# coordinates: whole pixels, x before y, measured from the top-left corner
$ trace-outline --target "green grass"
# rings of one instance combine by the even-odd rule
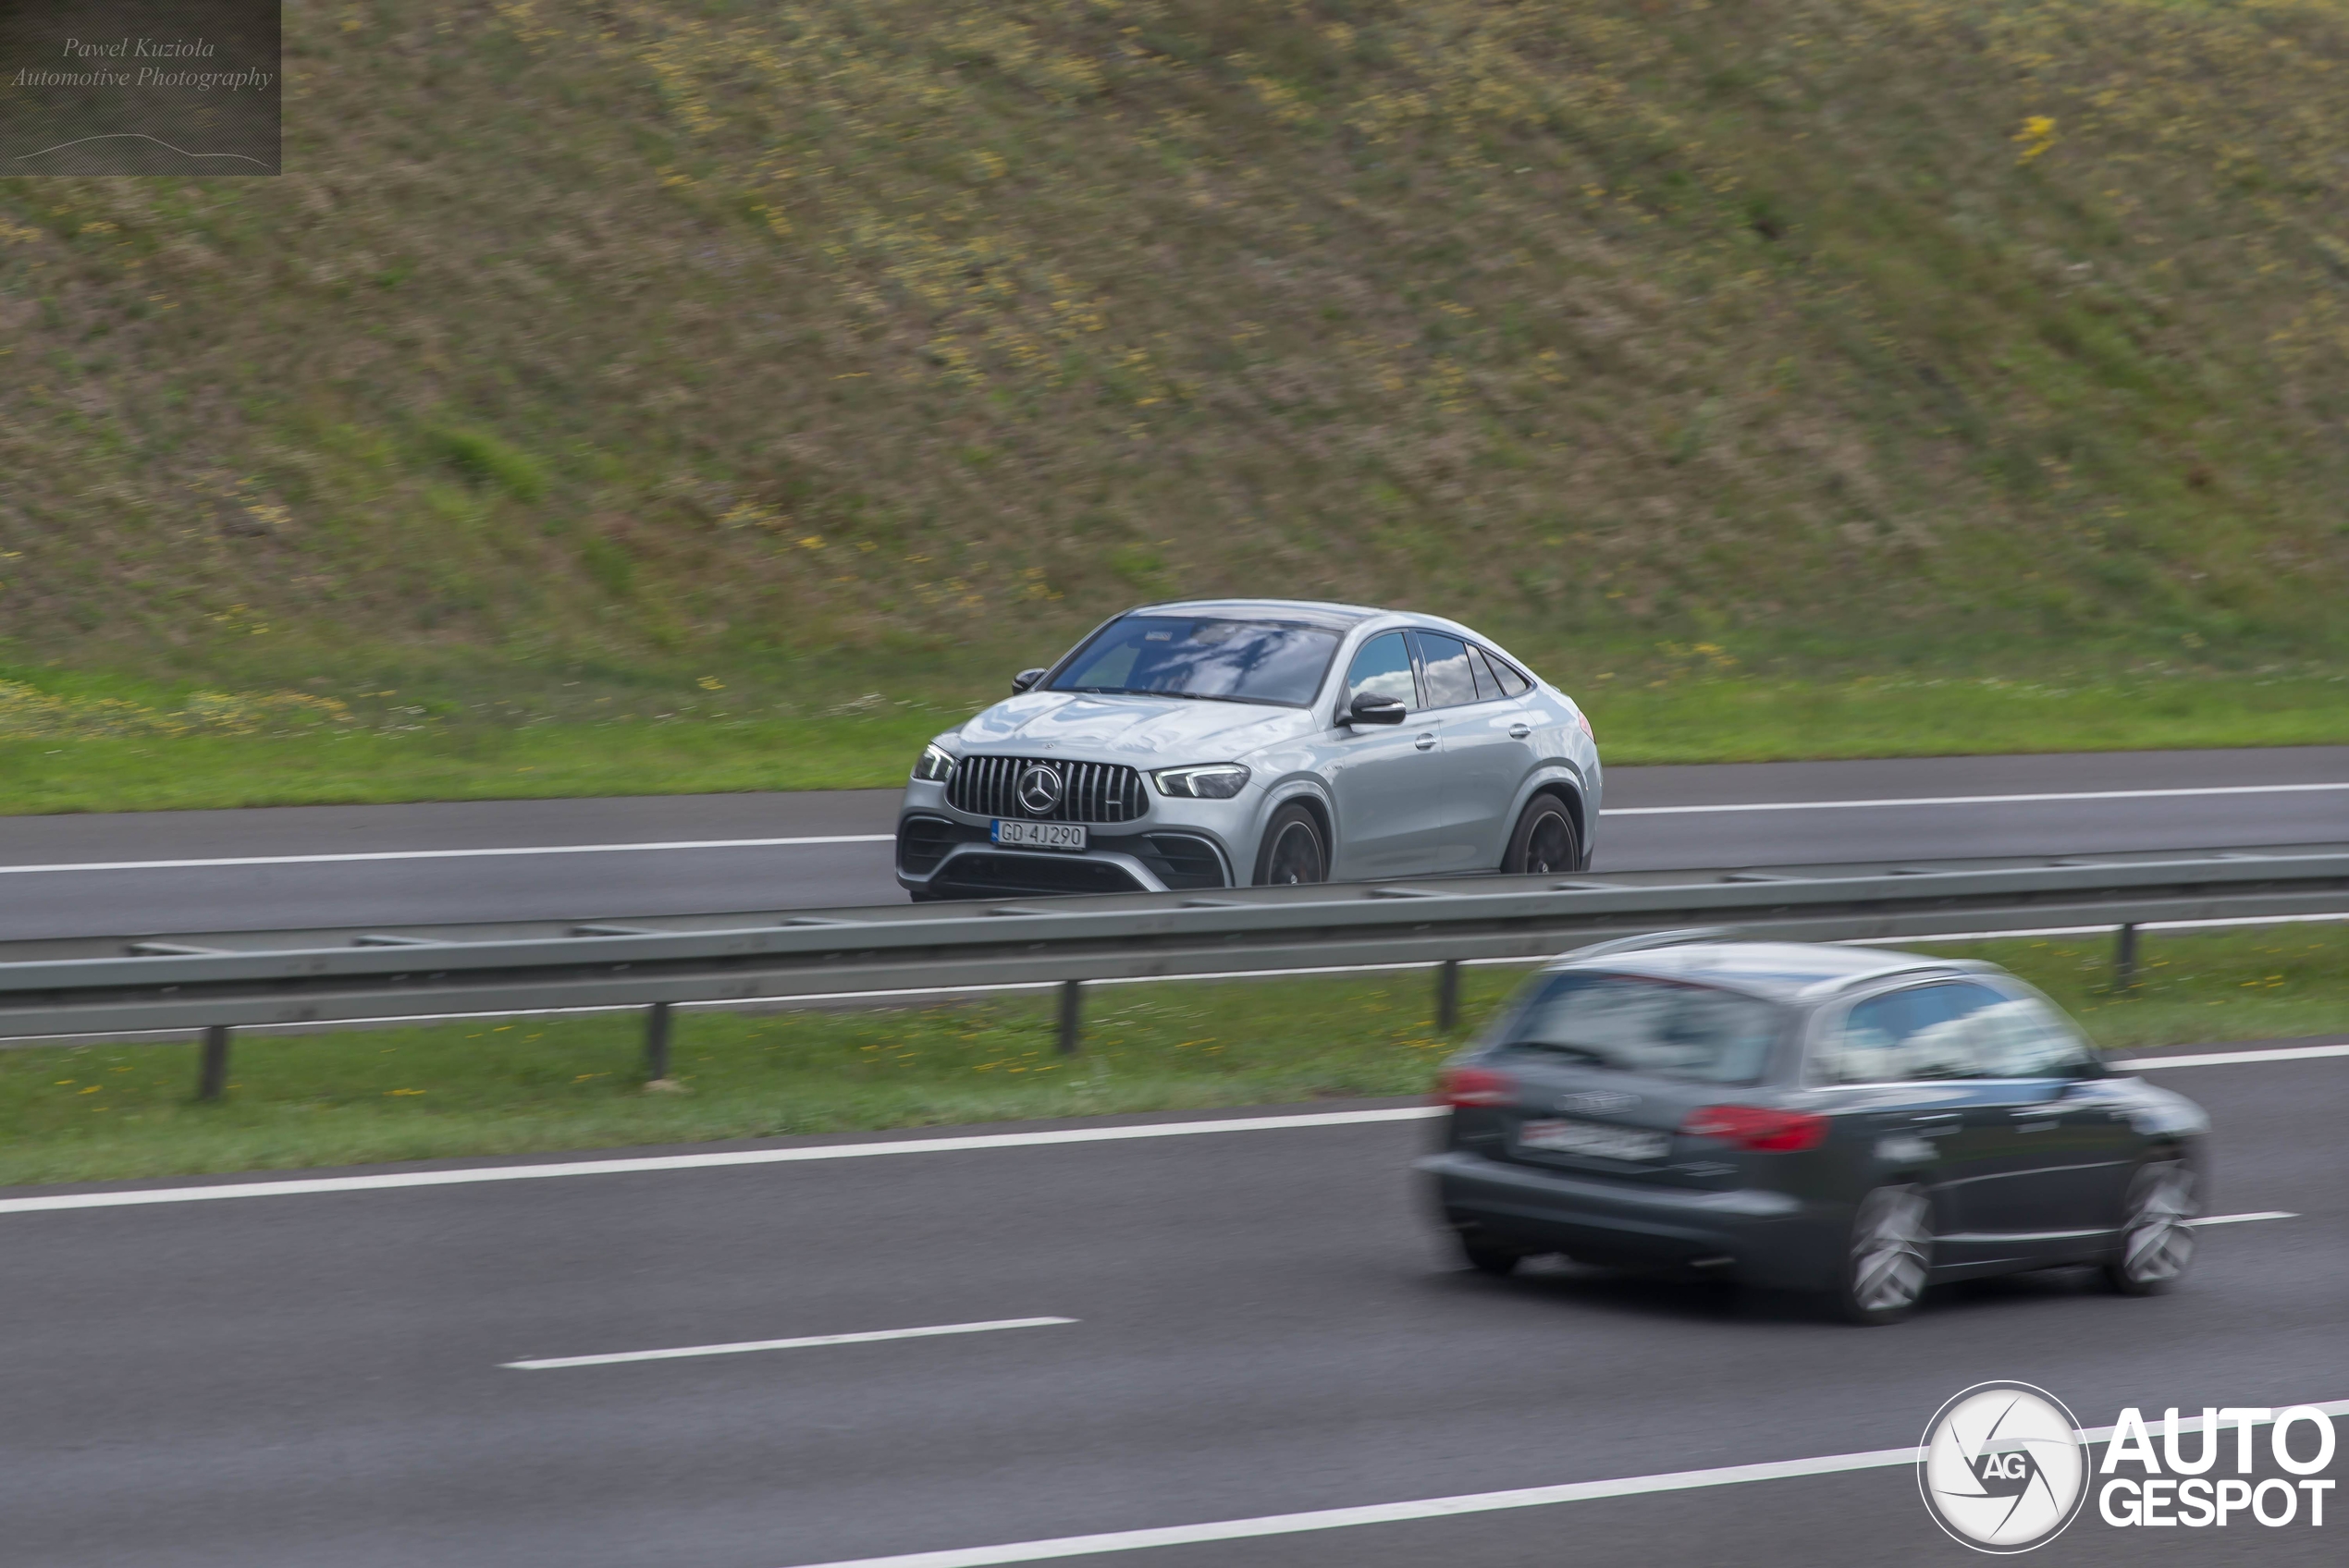
[[[953,721],[953,715],[923,714],[711,723],[645,721],[386,733],[368,731],[252,738],[198,736],[163,740],[97,739],[0,742],[0,812],[42,813],[856,788],[901,784],[924,741]]]
[[[409,722],[314,723],[280,733],[55,734],[0,741],[0,813],[31,813],[896,787],[923,742],[976,706],[941,696],[878,703],[867,711],[788,717],[717,717],[638,700],[625,718],[525,717],[484,722],[450,703],[449,717]],[[1557,673],[1584,700],[1609,765],[2349,743],[2349,680],[2298,673],[2260,677],[2175,676],[2032,681],[1985,677],[1804,682],[1729,675],[1622,681],[1610,670]],[[674,707],[699,711],[705,693],[688,686]]]
[[[287,14],[289,90],[335,112],[289,116],[288,175],[268,180],[0,178],[0,629],[13,658],[254,691],[412,687],[389,672],[424,661],[551,704],[573,666],[791,686],[813,664],[902,668],[924,700],[1000,688],[1012,638],[1031,661],[1125,604],[1240,590],[1407,604],[1481,625],[1563,678],[1613,648],[1718,644],[1765,685],[1896,668],[1962,676],[2206,659],[2221,674],[2349,653],[2344,202],[2349,12],[2340,0],[512,0],[446,27],[445,7],[342,0]],[[1806,727],[1705,698],[1664,731],[1632,712],[1608,726],[1664,754],[1783,754]],[[1959,717],[1925,704],[1914,721],[1854,713],[1816,744],[1950,747]],[[2184,733],[2334,731],[2223,723],[2224,687]],[[2097,734],[2165,744],[2159,727],[2106,718]]]
[[[0,1053],[0,1184],[306,1167],[1154,1110],[1181,1110],[1421,1093],[1441,1059],[1520,981],[1517,972],[1494,968],[1465,973],[1462,1030],[1448,1037],[1434,1031],[1428,974],[1097,987],[1088,993],[1086,1051],[1074,1060],[1055,1056],[1048,1004],[1022,999],[895,1011],[680,1016],[671,1068],[683,1092],[646,1092],[640,1085],[641,1025],[632,1018],[523,1020],[237,1041],[228,1097],[215,1106],[192,1103],[193,1050],[178,1045],[34,1047]],[[2017,939],[1940,949],[2000,961],[2050,992],[2106,1047],[2119,1048],[2349,1033],[2349,930],[2306,924],[2247,933],[2147,937],[2143,986],[2124,998],[2109,991],[2110,942]]]

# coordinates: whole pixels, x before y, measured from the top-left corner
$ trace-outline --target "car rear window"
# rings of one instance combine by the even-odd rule
[[[1568,972],[1548,977],[1506,1024],[1500,1050],[1506,1054],[1695,1082],[1743,1084],[1759,1081],[1789,1020],[1785,1009],[1765,999],[1705,985],[1633,975]]]

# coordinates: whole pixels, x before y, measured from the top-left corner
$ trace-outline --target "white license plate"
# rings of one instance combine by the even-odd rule
[[[1560,1119],[1527,1121],[1519,1131],[1519,1146],[1531,1150],[1596,1157],[1629,1161],[1660,1159],[1669,1149],[1670,1136],[1665,1133]]]
[[[1088,843],[1088,829],[1080,825],[995,819],[992,823],[991,839],[998,845],[1067,851],[1084,851]]]

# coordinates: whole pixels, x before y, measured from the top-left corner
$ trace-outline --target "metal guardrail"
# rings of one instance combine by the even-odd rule
[[[129,943],[130,956],[39,956],[0,962],[0,1038],[202,1029],[208,1035],[200,1093],[217,1095],[232,1027],[612,1007],[648,1008],[648,1070],[665,1077],[670,1006],[680,1002],[755,1005],[815,995],[1059,983],[1063,1048],[1074,1048],[1084,981],[1433,962],[1444,965],[1438,998],[1456,997],[1458,961],[1541,958],[1582,942],[1680,925],[1733,925],[1741,936],[1797,940],[1907,937],[2053,926],[2121,926],[2125,964],[2139,924],[2349,912],[2349,845],[2278,851],[1971,862],[1419,881],[879,907],[645,923],[574,923],[208,937]]]

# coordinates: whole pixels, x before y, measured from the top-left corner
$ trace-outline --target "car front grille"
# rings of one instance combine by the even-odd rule
[[[965,757],[958,762],[947,787],[947,802],[956,809],[981,815],[1033,820],[1088,823],[1123,823],[1142,816],[1148,805],[1139,771],[1127,766],[1035,758],[983,755]],[[1018,800],[1019,777],[1030,766],[1041,765],[1057,772],[1063,784],[1060,798],[1051,810],[1040,815],[1028,812]]]

